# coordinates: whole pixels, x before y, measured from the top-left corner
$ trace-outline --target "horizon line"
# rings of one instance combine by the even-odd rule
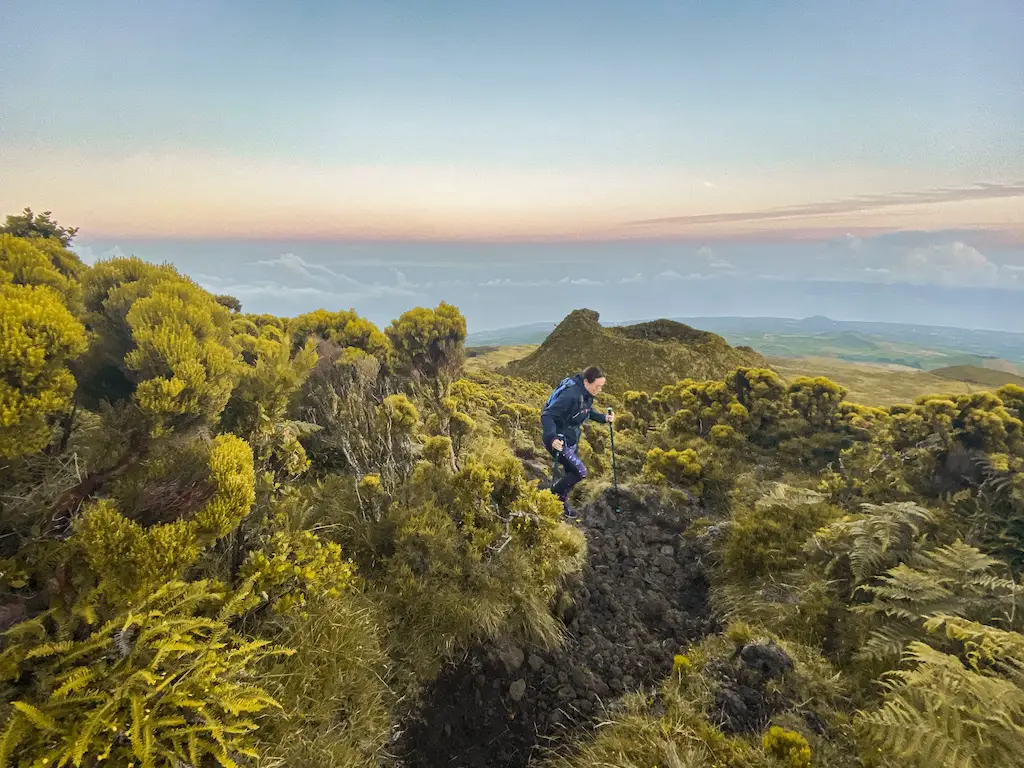
[[[954,234],[958,236],[982,238],[992,243],[1010,246],[1024,246],[1024,229],[1013,224],[1003,227],[981,226],[955,226],[947,228],[898,228],[877,226],[810,228],[795,230],[765,229],[732,233],[715,232],[701,235],[696,233],[664,234],[622,234],[603,236],[590,234],[570,235],[531,235],[484,237],[477,235],[428,237],[420,235],[377,235],[277,233],[177,233],[85,232],[79,229],[72,247],[77,243],[125,240],[140,242],[322,243],[361,245],[386,244],[421,245],[552,245],[563,244],[598,245],[622,243],[752,243],[827,242],[850,236],[870,239],[881,236]]]

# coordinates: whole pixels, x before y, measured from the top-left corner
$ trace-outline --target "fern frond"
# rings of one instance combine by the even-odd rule
[[[43,658],[60,654],[66,654],[75,647],[74,641],[65,641],[61,642],[41,644],[28,651],[25,655],[25,659],[30,659]]]
[[[32,705],[22,701],[15,701],[11,705],[28,720],[33,725],[38,729],[50,732],[54,732],[58,731],[58,724],[50,715],[40,710]]]
[[[29,726],[25,719],[17,716],[12,716],[8,718],[0,739],[0,768],[15,768],[11,761],[16,749],[28,735]]]
[[[78,667],[56,678],[55,682],[59,683],[59,687],[53,692],[52,697],[55,699],[65,698],[71,694],[80,690],[89,685],[98,675],[96,668]]]
[[[886,699],[876,711],[858,713],[858,724],[877,746],[915,766],[935,766],[939,768],[959,768],[963,766],[1016,765],[1024,747],[1024,690],[1005,678],[983,675],[964,666],[959,659],[919,642],[912,642],[907,648],[904,658],[910,668],[889,675],[885,681]]]
[[[167,584],[154,598],[111,620],[83,640],[41,643],[28,651],[25,662],[42,682],[40,690],[53,692],[37,701],[15,703],[16,714],[7,725],[4,742],[28,757],[27,766],[47,758],[53,764],[78,765],[85,755],[107,754],[111,763],[155,767],[167,757],[198,765],[208,764],[220,754],[231,759],[251,749],[247,741],[256,726],[250,715],[280,706],[265,691],[247,681],[254,659],[278,651],[267,641],[244,638],[216,619],[180,612],[183,606],[196,606],[209,601],[198,596],[196,584]],[[176,593],[194,598],[175,604]]]

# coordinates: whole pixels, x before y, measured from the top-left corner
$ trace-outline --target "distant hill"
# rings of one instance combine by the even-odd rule
[[[930,326],[838,321],[819,316],[801,319],[724,317],[678,317],[673,319],[688,326],[717,334],[734,346],[748,346],[767,356],[780,357],[826,357],[860,363],[882,363],[924,370],[955,366],[968,366],[986,368],[1024,375],[1024,334]],[[470,334],[466,343],[471,346],[509,346],[541,343],[554,326],[554,322],[534,324]],[[628,323],[604,323],[605,327],[621,327]]]
[[[765,359],[753,350],[732,347],[721,336],[670,320],[658,320],[634,325],[605,327],[600,324],[598,312],[580,308],[572,312],[552,331],[538,348],[524,358],[511,362],[499,369],[500,373],[555,385],[564,377],[593,364],[599,365],[608,375],[607,391],[616,395],[631,389],[654,391],[665,385],[685,378],[704,379],[719,378],[738,367],[749,366],[767,367]]]
[[[802,319],[777,318],[705,317],[678,317],[682,322],[720,334],[732,344],[747,344],[767,355],[804,355],[831,356],[854,361],[899,363],[926,370],[956,365],[1013,368],[1024,365],[1024,334],[998,331],[890,323],[839,321],[816,316]]]
[[[466,340],[466,347],[484,347],[511,346],[527,344],[539,344],[549,335],[556,326],[555,322],[544,322],[511,327],[507,328],[469,333]]]
[[[933,370],[931,374],[944,378],[968,382],[987,387],[999,387],[1009,384],[1013,384],[1024,387],[1024,377],[1000,370],[973,366],[951,366]]]

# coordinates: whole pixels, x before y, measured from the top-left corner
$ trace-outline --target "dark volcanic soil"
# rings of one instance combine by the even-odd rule
[[[707,588],[698,545],[679,536],[698,512],[694,507],[664,508],[649,494],[622,491],[620,515],[616,513],[614,495],[610,492],[584,510],[581,524],[588,538],[589,561],[580,581],[568,589],[574,603],[562,615],[570,638],[565,647],[551,654],[518,647],[479,647],[464,661],[443,673],[427,692],[420,719],[410,724],[399,747],[407,768],[489,768],[526,766],[530,758],[563,741],[568,731],[587,727],[624,693],[656,685],[671,672],[673,656],[684,645],[711,630],[706,598]]]

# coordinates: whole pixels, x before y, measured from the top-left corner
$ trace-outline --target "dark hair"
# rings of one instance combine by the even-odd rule
[[[583,371],[583,378],[587,383],[591,383],[600,378],[604,378],[606,376],[598,366],[591,366]]]

